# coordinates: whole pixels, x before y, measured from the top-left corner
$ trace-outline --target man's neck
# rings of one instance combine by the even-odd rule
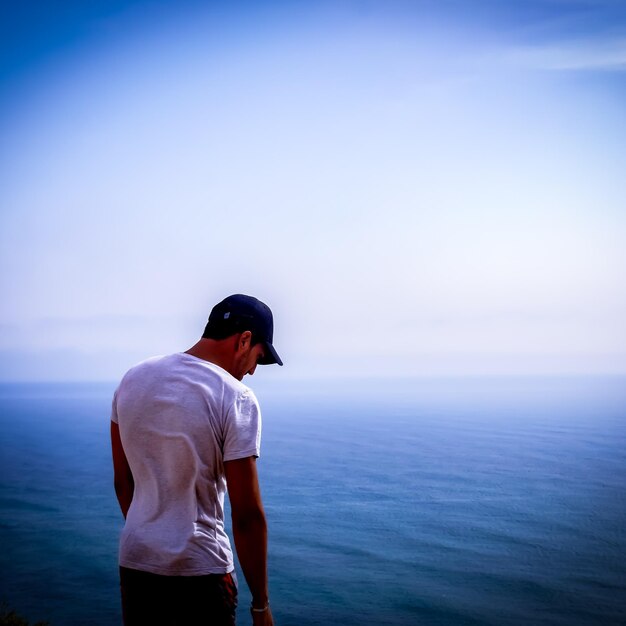
[[[231,371],[233,363],[233,352],[231,344],[228,340],[217,340],[206,338],[201,338],[196,344],[184,352],[193,356],[212,363],[229,372]]]

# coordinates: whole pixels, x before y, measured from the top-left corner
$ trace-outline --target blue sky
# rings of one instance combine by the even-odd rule
[[[626,373],[626,153],[626,5],[616,1],[390,2],[106,2],[2,5],[0,47],[0,379],[115,379],[131,364],[149,355],[184,349],[196,340],[213,303],[232,292],[252,293],[269,303],[276,315],[276,342],[287,366],[259,371],[259,376],[556,373]]]

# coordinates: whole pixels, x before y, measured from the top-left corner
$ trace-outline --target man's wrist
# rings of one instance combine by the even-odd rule
[[[261,608],[265,606],[265,605],[269,603],[269,594],[267,588],[263,589],[259,592],[257,589],[256,593],[254,592],[251,593],[251,605],[256,608]]]
[[[262,604],[255,601],[251,602],[251,611],[254,613],[261,613],[266,612],[269,608],[269,600],[266,600],[266,602]]]

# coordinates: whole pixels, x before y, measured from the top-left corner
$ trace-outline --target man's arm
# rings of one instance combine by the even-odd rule
[[[117,498],[124,517],[125,519],[132,500],[134,490],[134,480],[122,444],[119,431],[119,425],[115,422],[111,421],[111,439],[114,474],[114,485]]]
[[[267,556],[267,527],[258,480],[255,456],[225,462],[224,465],[231,508],[233,534],[238,558],[248,585],[252,594],[252,603],[254,608],[262,609],[268,605]],[[254,624],[271,626],[273,622],[269,607],[265,612],[252,612]]]

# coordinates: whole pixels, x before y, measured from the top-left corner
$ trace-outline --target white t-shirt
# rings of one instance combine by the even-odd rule
[[[224,526],[224,497],[226,490],[223,462],[260,454],[261,418],[258,402],[250,389],[217,365],[184,353],[146,360],[130,370],[124,377],[114,395],[111,419],[119,424],[121,440],[135,483],[133,498],[120,539],[119,561],[121,566],[164,575],[200,575],[231,572],[234,568],[232,551]]]

